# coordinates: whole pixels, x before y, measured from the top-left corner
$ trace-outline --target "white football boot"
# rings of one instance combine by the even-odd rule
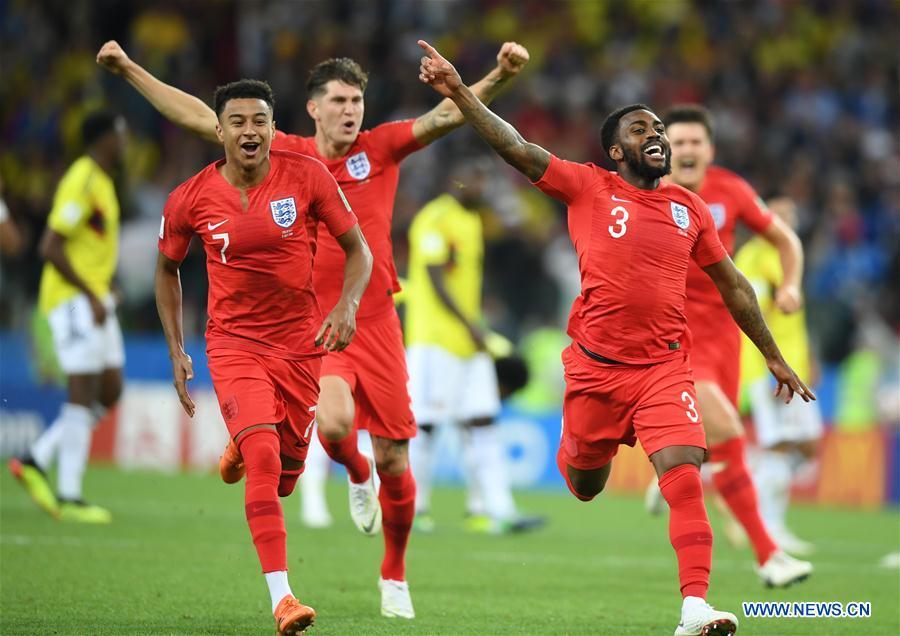
[[[794,583],[801,581],[809,577],[813,570],[812,563],[794,558],[779,549],[770,556],[768,560],[757,570],[759,576],[766,587],[787,587]]]
[[[703,598],[689,596],[685,598],[683,603],[681,621],[674,632],[674,636],[729,636],[736,633],[738,625],[738,620],[734,614],[715,610]]]
[[[381,612],[382,616],[390,618],[400,618],[411,619],[415,618],[415,614],[410,595],[408,584],[406,581],[387,580],[380,578],[378,584],[379,589],[381,592]]]
[[[368,536],[375,536],[382,528],[382,512],[378,496],[378,492],[376,484],[376,468],[373,459],[367,455],[364,455],[370,467],[370,477],[364,482],[356,484],[348,479],[349,487],[349,501],[351,518],[359,530]]]

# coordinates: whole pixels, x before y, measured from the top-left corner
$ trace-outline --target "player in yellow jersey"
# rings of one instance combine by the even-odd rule
[[[784,550],[799,555],[810,554],[812,545],[796,537],[786,526],[786,515],[792,478],[801,467],[815,457],[817,443],[822,433],[821,414],[815,402],[799,407],[798,403],[785,404],[774,398],[765,361],[744,336],[741,358],[741,383],[748,396],[761,453],[756,472],[756,478],[761,514],[771,535]],[[767,242],[757,237],[746,243],[736,255],[735,263],[754,287],[770,331],[781,345],[784,357],[800,378],[807,382],[811,380],[811,360],[804,311],[784,314],[775,306],[774,295],[782,282],[783,275],[777,250]],[[793,228],[796,223],[795,204],[789,199],[781,198],[769,201],[769,209]]]
[[[487,337],[481,307],[484,247],[479,209],[493,164],[487,157],[457,161],[449,171],[450,192],[431,201],[417,214],[409,230],[410,255],[406,303],[406,340],[412,407],[420,432],[411,442],[410,461],[418,487],[416,501],[416,528],[427,531],[434,526],[429,513],[432,476],[432,447],[436,424],[458,424],[464,427],[465,470],[469,487],[467,505],[472,529],[499,532],[527,530],[543,523],[540,517],[525,517],[517,513],[494,419],[500,411],[500,392],[494,363],[487,351]]]
[[[71,165],[59,184],[40,246],[40,253],[46,261],[40,283],[39,308],[48,318],[59,363],[67,377],[68,397],[56,419],[32,446],[28,456],[11,460],[10,469],[39,506],[56,518],[91,523],[108,523],[112,517],[106,509],[85,502],[82,495],[82,480],[88,458],[93,427],[100,417],[117,402],[121,393],[124,347],[111,290],[111,282],[116,268],[119,242],[119,207],[112,175],[120,164],[124,151],[126,124],[123,117],[107,111],[97,111],[87,116],[81,129],[85,153]],[[46,471],[55,459],[58,463],[58,481],[56,494],[47,480]]]

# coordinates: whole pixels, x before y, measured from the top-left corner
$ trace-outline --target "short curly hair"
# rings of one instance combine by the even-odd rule
[[[264,100],[269,106],[274,114],[274,94],[270,85],[264,81],[253,79],[241,79],[216,88],[213,99],[216,115],[220,116],[227,102],[232,99],[240,99],[247,98]]]
[[[646,110],[653,113],[651,108],[645,104],[641,103],[636,103],[619,108],[608,115],[601,126],[601,144],[608,157],[610,149],[617,141],[619,123],[622,117],[631,112],[639,110]]]

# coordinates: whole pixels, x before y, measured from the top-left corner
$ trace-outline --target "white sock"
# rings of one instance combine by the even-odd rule
[[[328,475],[330,460],[316,434],[313,432],[305,464],[305,468],[299,482],[301,497],[301,505],[304,517],[310,515],[314,517],[329,515],[325,493],[325,487]]]
[[[786,514],[790,496],[790,489],[792,478],[792,457],[787,453],[768,450],[761,452],[756,473],[759,503],[761,516],[769,529],[775,532],[782,530],[786,527]]]
[[[63,418],[67,405],[63,405],[59,414],[52,424],[43,432],[33,444],[30,449],[30,455],[35,462],[42,470],[47,471],[52,464],[57,452],[62,435],[63,428],[60,424]]]
[[[266,582],[268,586],[270,595],[273,613],[281,600],[288,595],[293,596],[288,580],[287,571],[269,572],[264,574]]]
[[[470,427],[468,438],[472,448],[473,460],[479,483],[483,491],[485,507],[488,515],[496,521],[505,521],[513,519],[516,515],[516,509],[511,490],[505,457],[500,443],[497,423],[484,426],[476,426]]]
[[[93,411],[87,407],[70,403],[65,403],[62,409],[57,423],[60,427],[58,481],[58,494],[61,499],[70,499],[77,500],[82,498],[82,481],[90,450],[90,446],[95,418]]]
[[[434,428],[430,433],[420,428],[416,436],[410,440],[409,451],[409,462],[416,484],[416,493],[415,510],[417,514],[430,511],[430,504],[433,478],[432,455],[432,447],[434,440]]]
[[[481,476],[477,468],[477,454],[474,450],[472,442],[470,429],[463,431],[463,449],[462,447],[464,475],[467,486],[466,501],[466,511],[472,515],[487,515],[487,510],[484,495],[484,490],[480,481]]]

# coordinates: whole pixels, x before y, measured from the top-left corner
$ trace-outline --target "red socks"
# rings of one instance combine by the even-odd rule
[[[724,468],[713,474],[712,479],[714,484],[732,512],[745,530],[753,546],[758,563],[762,566],[778,548],[767,531],[759,511],[757,494],[745,462],[744,437],[738,437],[709,448],[709,463],[724,463]]]
[[[659,480],[659,488],[670,507],[669,531],[671,544],[675,550],[678,564],[682,596],[695,596],[706,599],[709,582],[713,538],[703,498],[703,491],[699,468],[690,464],[682,464],[666,472]]]
[[[386,580],[405,581],[405,553],[415,511],[415,497],[416,487],[412,472],[409,467],[401,476],[378,472],[381,483],[379,493],[379,499],[382,510],[382,525],[385,543],[385,553],[381,569],[381,577]]]
[[[345,466],[351,481],[355,483],[362,483],[370,477],[370,469],[368,461],[358,450],[358,435],[355,427],[347,436],[338,441],[328,441],[319,429],[318,433],[319,439],[329,457],[335,461]]]
[[[277,433],[270,429],[256,429],[243,436],[238,443],[246,468],[245,501],[245,512],[251,535],[256,548],[263,572],[270,572],[287,570],[286,546],[286,533],[282,510],[278,495],[279,478],[281,472],[280,449],[280,440]]]

